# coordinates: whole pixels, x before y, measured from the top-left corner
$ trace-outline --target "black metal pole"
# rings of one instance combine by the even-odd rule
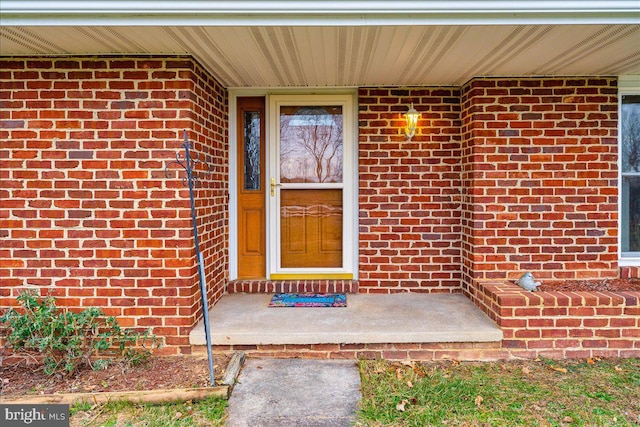
[[[184,129],[184,142],[185,156],[184,161],[180,161],[178,156],[175,162],[185,169],[187,173],[187,182],[189,191],[191,215],[199,280],[199,285],[204,322],[210,378],[211,386],[215,386],[215,376],[210,331],[210,326],[208,308],[208,303],[203,256],[200,250],[199,242],[199,238],[195,205],[193,172],[192,165],[198,161],[191,158],[188,136],[187,131]],[[165,176],[167,173],[167,168],[165,168]],[[171,162],[168,166],[174,162]]]

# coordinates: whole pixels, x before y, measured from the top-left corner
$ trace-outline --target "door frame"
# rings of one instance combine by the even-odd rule
[[[351,139],[350,147],[344,146],[344,176],[350,174],[350,184],[345,180],[343,202],[348,208],[343,207],[343,231],[348,230],[349,234],[342,234],[348,243],[344,249],[342,269],[327,271],[316,269],[312,272],[297,271],[284,273],[271,271],[272,257],[269,247],[271,240],[278,237],[268,226],[271,222],[271,210],[269,206],[269,190],[265,192],[267,206],[266,213],[267,265],[266,280],[301,279],[350,279],[357,280],[358,276],[358,145],[358,113],[357,88],[328,89],[324,88],[303,88],[293,89],[271,88],[229,89],[229,195],[229,253],[229,278],[234,281],[238,276],[238,260],[237,251],[238,225],[236,220],[238,212],[238,183],[236,178],[239,165],[236,152],[238,143],[236,110],[238,97],[251,96],[265,96],[266,101],[265,122],[267,126],[265,148],[268,159],[271,146],[271,95],[306,95],[310,97],[317,95],[339,95],[351,98],[345,109],[345,123],[343,131],[346,139],[348,132]],[[266,186],[273,174],[271,163],[267,158],[265,168]],[[352,123],[347,125],[347,119]]]

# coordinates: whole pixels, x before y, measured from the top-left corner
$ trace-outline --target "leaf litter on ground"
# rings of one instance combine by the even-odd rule
[[[560,361],[542,358],[526,361],[493,362],[489,363],[449,361],[424,363],[416,362],[411,366],[407,363],[377,361],[360,361],[363,384],[363,396],[358,425],[412,426],[435,425],[504,426],[576,425],[636,426],[640,421],[640,359],[607,359],[592,357],[587,359]],[[396,409],[400,403],[404,411]]]

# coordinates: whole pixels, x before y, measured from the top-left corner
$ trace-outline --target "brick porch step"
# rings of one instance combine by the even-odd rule
[[[212,344],[220,351],[242,348],[259,352],[271,352],[315,349],[327,352],[347,350],[387,349],[392,350],[400,348],[430,351],[445,349],[474,349],[478,348],[499,350],[503,332],[462,294],[430,294],[404,293],[383,295],[353,294],[348,295],[348,308],[269,308],[270,294],[226,294],[210,311]],[[201,321],[190,334],[190,342],[195,351],[205,345],[204,326]]]

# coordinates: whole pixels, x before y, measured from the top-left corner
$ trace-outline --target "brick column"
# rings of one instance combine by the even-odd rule
[[[360,88],[359,93],[359,240],[360,292],[374,292],[385,293],[411,290],[421,292],[460,292],[460,169],[459,90],[451,88]],[[407,141],[404,132],[405,121],[404,115],[411,102],[422,115],[413,141]]]
[[[463,176],[463,272],[467,288],[474,280],[495,279],[515,279],[525,271],[532,271],[536,277],[560,279],[612,277],[618,276],[617,255],[617,84],[615,78],[539,78],[489,79],[477,78],[465,85],[462,92]]]

